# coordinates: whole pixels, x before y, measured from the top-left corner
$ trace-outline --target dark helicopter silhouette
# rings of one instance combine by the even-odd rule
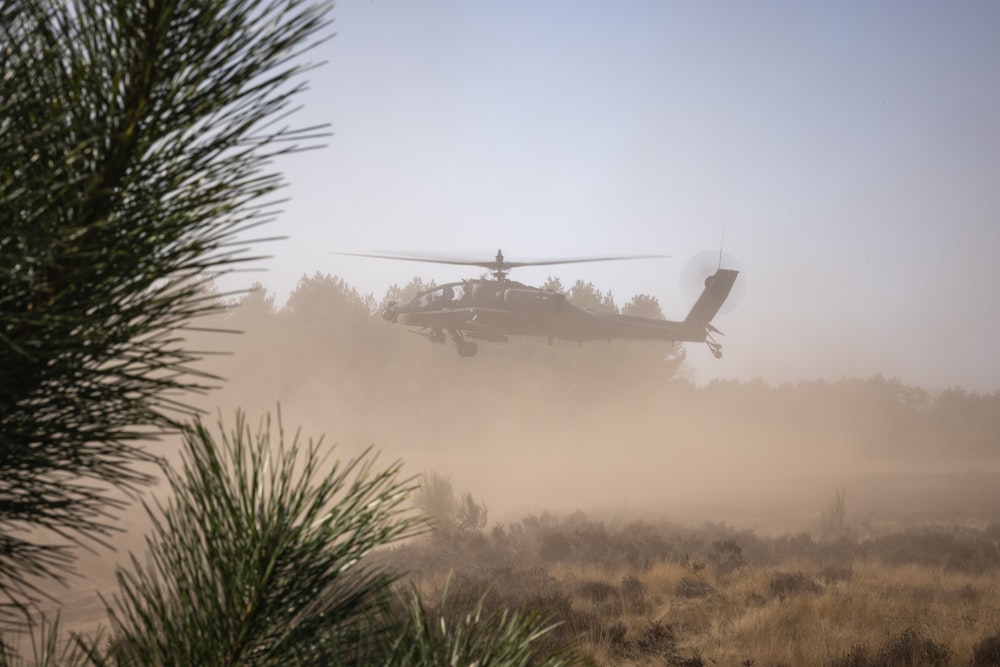
[[[722,357],[722,346],[712,335],[722,333],[710,323],[729,295],[739,271],[719,268],[705,279],[703,291],[683,321],[674,321],[590,311],[579,308],[568,301],[565,294],[529,286],[508,278],[509,271],[517,267],[665,257],[661,255],[640,255],[509,262],[499,249],[491,261],[455,260],[386,254],[336,253],[343,255],[481,267],[490,270],[493,278],[471,279],[443,284],[420,292],[408,303],[389,302],[381,313],[387,321],[414,327],[433,342],[442,343],[449,339],[455,343],[459,356],[470,357],[477,353],[479,345],[471,339],[505,343],[510,336],[533,336],[570,341],[610,340],[616,338],[658,340],[677,342],[704,342],[716,358]]]

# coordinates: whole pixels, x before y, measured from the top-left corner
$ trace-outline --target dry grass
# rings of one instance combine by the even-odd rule
[[[755,665],[825,665],[862,644],[876,649],[892,637],[914,628],[922,637],[950,648],[951,665],[971,665],[975,645],[1000,626],[1000,574],[970,575],[913,565],[892,566],[875,561],[854,562],[849,579],[827,582],[821,566],[796,559],[779,567],[748,567],[726,577],[716,577],[706,571],[697,572],[675,563],[662,563],[638,575],[646,599],[657,601],[645,614],[632,613],[622,605],[620,620],[631,636],[637,636],[646,623],[655,620],[671,628],[680,655],[699,656],[708,664],[740,665],[749,660]],[[616,656],[606,640],[587,641],[583,649],[599,664],[658,664],[645,656]],[[561,567],[551,572],[557,579],[570,580],[584,578],[614,582],[618,573],[601,573],[593,568]],[[698,597],[679,593],[680,582],[695,580],[709,584],[714,590]],[[809,582],[779,594],[771,583],[791,573],[793,581]],[[573,609],[591,609],[594,602],[574,595]]]
[[[713,665],[756,666],[887,667],[891,665],[991,665],[1000,640],[1000,564],[994,532],[938,527],[826,542],[806,536],[762,537],[712,524],[693,530],[637,523],[606,524],[579,517],[563,520],[551,518],[526,520],[531,530],[511,528],[442,544],[415,544],[395,554],[425,596],[436,597],[449,579],[475,591],[490,591],[492,606],[530,606],[562,622],[557,640],[576,643],[587,665],[663,665],[674,667]]]

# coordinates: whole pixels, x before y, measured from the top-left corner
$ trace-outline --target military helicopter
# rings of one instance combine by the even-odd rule
[[[389,254],[337,253],[350,256],[481,267],[491,271],[492,278],[471,279],[443,284],[420,292],[407,304],[388,302],[381,314],[387,321],[413,327],[432,342],[443,343],[450,338],[461,357],[471,357],[478,353],[477,341],[506,342],[509,336],[535,336],[576,342],[617,338],[659,340],[678,342],[704,342],[716,358],[722,358],[722,345],[714,339],[713,334],[723,334],[711,322],[729,295],[739,271],[719,268],[705,279],[703,291],[684,320],[677,321],[595,312],[579,308],[568,301],[565,294],[529,286],[507,278],[511,269],[527,266],[538,266],[614,260],[660,258],[664,255],[639,255],[511,262],[498,250],[494,259],[486,261],[445,259]]]

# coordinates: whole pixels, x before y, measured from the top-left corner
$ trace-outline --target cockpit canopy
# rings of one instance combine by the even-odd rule
[[[514,281],[505,281],[501,282],[481,279],[446,284],[425,290],[417,295],[409,304],[409,308],[422,310],[444,308],[454,309],[473,306],[484,307],[512,307],[517,309],[538,310],[556,310],[564,304],[566,299],[564,294],[533,288]]]
[[[468,301],[471,297],[471,285],[463,282],[446,284],[423,291],[414,298],[410,305],[421,307],[443,307],[457,305]]]

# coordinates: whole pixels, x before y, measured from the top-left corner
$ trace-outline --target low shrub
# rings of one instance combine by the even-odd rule
[[[976,644],[973,648],[973,656],[971,667],[996,667],[1000,666],[1000,633],[996,633],[985,637]]]
[[[675,592],[678,596],[688,598],[698,598],[705,597],[715,592],[714,588],[704,580],[685,578],[680,581],[675,588]]]
[[[616,588],[608,582],[596,580],[590,580],[579,583],[578,590],[581,597],[595,603],[603,602],[616,593]]]
[[[949,663],[951,652],[947,646],[922,636],[918,630],[911,628],[889,637],[883,647],[874,653],[870,653],[866,645],[856,645],[846,654],[829,662],[827,667],[946,667]]]
[[[786,572],[780,571],[773,574],[770,580],[769,587],[771,594],[782,599],[790,596],[802,594],[812,594],[819,593],[822,589],[820,585],[812,578],[801,572]]]

